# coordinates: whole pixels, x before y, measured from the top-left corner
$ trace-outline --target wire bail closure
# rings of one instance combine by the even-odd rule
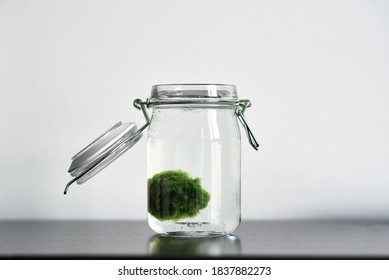
[[[239,106],[235,111],[236,116],[237,114],[238,119],[244,128],[246,132],[248,139],[248,140],[252,147],[256,150],[258,150],[259,145],[248,124],[245,117],[244,118],[244,113],[247,108],[251,107],[251,102],[248,100],[240,100],[239,102]]]
[[[148,108],[149,99],[145,100],[147,101],[142,101],[141,99],[137,99],[133,101],[133,106],[139,110],[142,110],[144,116],[146,120],[146,124],[141,127],[138,131],[140,133],[151,123],[151,119],[148,114],[146,109],[146,105]]]
[[[258,150],[259,145],[246,120],[244,113],[247,108],[251,107],[251,102],[248,100],[201,100],[203,101],[193,99],[187,100],[155,100],[148,98],[145,102],[140,99],[134,100],[133,104],[138,110],[142,110],[144,116],[146,120],[146,124],[139,129],[139,133],[143,131],[151,122],[151,118],[149,116],[146,109],[153,105],[184,104],[215,104],[236,105],[238,106],[235,111],[235,113],[239,121],[242,125],[246,132],[250,145],[256,150]]]

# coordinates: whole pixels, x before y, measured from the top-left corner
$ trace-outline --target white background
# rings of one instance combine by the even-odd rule
[[[74,185],[67,197],[62,194],[65,184],[71,179],[67,172],[71,156],[119,120],[143,123],[143,115],[131,105],[135,98],[147,98],[154,83],[228,83],[237,85],[239,97],[250,99],[253,104],[246,115],[261,146],[258,152],[252,150],[242,132],[242,219],[349,218],[389,218],[389,3],[385,1],[307,1],[234,1],[230,0],[148,1],[24,0],[0,0],[0,219],[146,219],[146,143],[145,138],[111,166],[83,185]]]

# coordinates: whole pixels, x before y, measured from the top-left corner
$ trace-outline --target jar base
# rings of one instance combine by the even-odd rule
[[[214,237],[226,235],[230,234],[236,229],[237,225],[232,227],[227,228],[225,223],[220,221],[207,222],[197,221],[182,221],[178,222],[168,221],[159,221],[150,215],[149,216],[149,227],[157,233],[164,236],[189,238]]]

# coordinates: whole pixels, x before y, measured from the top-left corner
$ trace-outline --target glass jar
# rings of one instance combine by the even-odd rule
[[[64,193],[66,194],[70,185],[75,182],[82,184],[106,167],[134,145],[142,137],[142,133],[149,125],[147,144],[147,179],[148,222],[151,228],[158,233],[173,236],[197,237],[230,234],[239,226],[241,217],[241,139],[238,121],[243,125],[251,145],[257,150],[258,145],[245,120],[244,113],[247,107],[251,106],[250,101],[238,99],[235,86],[219,84],[173,84],[169,85],[156,85],[152,87],[151,97],[144,101],[136,99],[133,106],[142,110],[147,123],[138,129],[135,123],[118,123],[74,156],[68,172],[75,178],[66,185]],[[148,116],[147,108],[152,109],[152,118]]]
[[[152,116],[148,131],[147,148],[148,192],[148,223],[155,232],[169,235],[200,236],[218,235],[231,233],[239,226],[241,218],[241,140],[236,110],[243,104],[239,102],[235,86],[229,85],[183,84],[179,85],[153,85],[151,97],[148,101],[148,107],[152,109]]]

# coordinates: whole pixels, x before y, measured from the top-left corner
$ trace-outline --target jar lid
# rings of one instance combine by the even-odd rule
[[[134,122],[126,123],[119,122],[92,142],[74,156],[72,158],[72,162],[68,171],[74,179],[68,183],[63,194],[66,194],[69,187],[72,183],[77,182],[78,184],[82,184],[98,173],[138,142],[142,135],[141,130],[139,130]]]

